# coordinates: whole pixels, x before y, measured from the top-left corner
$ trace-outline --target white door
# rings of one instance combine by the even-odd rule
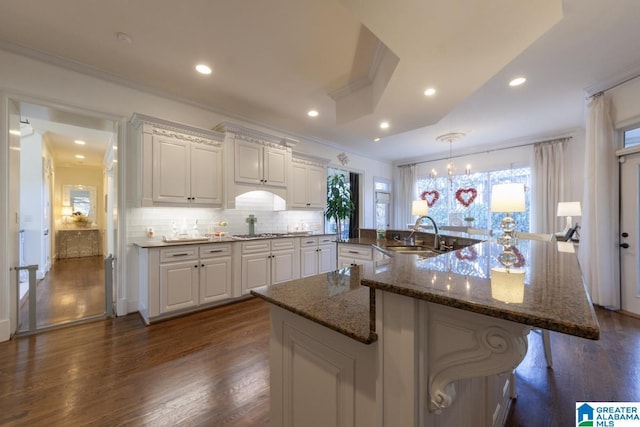
[[[620,165],[620,249],[621,275],[621,304],[623,310],[640,315],[640,284],[638,270],[640,263],[640,238],[639,234],[640,216],[638,215],[640,203],[640,153],[635,153],[621,157],[625,160]]]

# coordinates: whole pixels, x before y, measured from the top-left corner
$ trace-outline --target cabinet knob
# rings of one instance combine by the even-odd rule
[[[198,268],[198,267],[197,263],[195,266],[194,264],[194,268]]]
[[[201,264],[201,267],[205,267],[205,265],[203,264]]]

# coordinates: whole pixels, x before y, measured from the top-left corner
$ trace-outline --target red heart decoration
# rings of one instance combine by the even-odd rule
[[[429,191],[423,191],[421,194],[421,199],[426,200],[427,202],[428,207],[431,208],[436,203],[439,198],[439,192],[436,190],[433,190]]]
[[[516,263],[513,264],[513,267],[518,268],[523,267],[525,264],[525,259],[523,255],[518,249],[517,247],[513,246],[511,248],[517,259]]]
[[[455,252],[455,256],[460,260],[464,260],[473,261],[477,259],[478,254],[476,250],[473,246],[469,246]]]
[[[461,188],[456,191],[455,197],[463,206],[468,207],[471,205],[477,196],[477,190],[474,188]]]

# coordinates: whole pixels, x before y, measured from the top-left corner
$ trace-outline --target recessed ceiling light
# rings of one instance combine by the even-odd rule
[[[204,64],[197,64],[195,68],[199,73],[203,74],[208,75],[212,73],[212,69],[208,66]]]
[[[381,138],[377,137],[376,139],[375,137],[373,141],[376,142],[380,141]]]
[[[515,78],[509,82],[509,86],[518,86],[526,82],[526,78],[522,77],[519,77]]]
[[[436,92],[435,88],[429,88],[425,90],[424,93],[425,96],[433,96]]]
[[[317,117],[319,114],[317,110],[309,110],[311,111],[307,111],[309,112],[307,113],[309,117]]]
[[[380,126],[381,129],[388,129],[390,125],[389,126],[389,122],[385,121],[381,122],[379,126]]]
[[[75,154],[75,158],[79,159],[83,159],[86,157],[83,155],[78,155],[80,154],[76,155]]]
[[[78,145],[85,145],[86,143],[85,141],[79,140],[75,140],[74,143]]]

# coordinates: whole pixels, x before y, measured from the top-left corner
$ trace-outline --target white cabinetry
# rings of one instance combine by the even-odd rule
[[[237,182],[268,186],[287,187],[288,165],[289,162],[286,149],[267,146],[262,144],[246,141],[236,141],[235,146],[235,181]]]
[[[211,244],[207,245],[201,245],[199,249],[200,258],[199,285],[199,300],[200,304],[204,304],[230,298],[233,296],[232,287],[232,266],[231,249],[230,244]]]
[[[326,171],[326,164],[300,158],[294,156],[292,159],[291,173],[292,173],[291,185],[289,187],[289,205],[293,208],[304,208],[325,209],[327,194],[326,185],[327,178]]]
[[[128,146],[127,179],[134,184],[128,194],[129,205],[137,206],[177,206],[182,205],[221,206],[223,202],[223,153],[224,135],[220,133],[192,127],[142,115],[136,113],[131,121],[136,137],[135,143]]]
[[[355,265],[372,265],[374,260],[373,255],[373,247],[365,245],[338,243],[338,260],[339,268],[343,268]]]
[[[335,237],[326,236],[320,237],[306,237],[300,238],[300,277],[307,277],[332,271],[336,269],[336,250]]]
[[[228,122],[224,122],[215,127],[215,131],[223,133],[225,141],[225,164],[229,165],[226,175],[226,199],[223,206],[230,209],[235,209],[237,197],[256,190],[267,191],[279,197],[274,202],[274,210],[285,210],[290,176],[292,148],[298,142],[290,139],[276,136]]]
[[[299,277],[299,263],[297,242],[295,238],[282,238],[269,240],[255,240],[241,243],[240,247],[241,257],[241,278],[242,295],[247,294],[252,288],[289,281]]]
[[[162,318],[192,310],[234,297],[232,278],[232,243],[214,243],[216,244],[187,245],[156,248],[137,248],[140,285],[140,312],[147,323]]]

